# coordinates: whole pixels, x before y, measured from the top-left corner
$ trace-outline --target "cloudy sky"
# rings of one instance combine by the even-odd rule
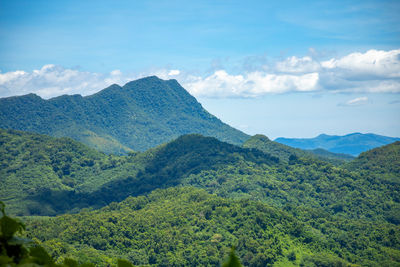
[[[217,1],[38,1],[0,0],[0,97],[33,93],[49,98],[63,94],[76,94],[89,95],[115,83],[122,85],[128,81],[150,75],[156,75],[164,79],[176,79],[212,113],[231,125],[251,134],[261,133],[271,137],[312,137],[321,133],[342,135],[354,132],[370,132],[391,136],[400,136],[400,15],[400,1]]]

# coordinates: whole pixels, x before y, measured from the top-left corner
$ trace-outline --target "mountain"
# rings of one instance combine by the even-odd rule
[[[296,204],[297,210],[306,209],[314,209],[316,213],[353,219],[366,219],[396,222],[391,215],[400,207],[399,200],[400,184],[375,174],[363,175],[357,170],[336,167],[323,161],[310,157],[305,158],[294,156],[285,161],[254,148],[243,148],[209,137],[193,134],[179,137],[175,140],[147,151],[126,156],[100,156],[96,159],[69,146],[65,148],[54,146],[53,143],[62,143],[63,139],[51,138],[35,145],[25,136],[19,139],[27,143],[13,148],[16,143],[12,138],[2,142],[8,151],[2,162],[2,174],[5,179],[0,192],[3,201],[10,205],[10,213],[25,215],[50,215],[78,211],[84,208],[99,208],[115,201],[121,201],[129,196],[145,195],[156,189],[177,186],[195,186],[223,197],[236,198],[248,198],[261,201],[277,207]],[[42,149],[48,147],[56,147],[56,153]],[[32,158],[21,165],[21,161],[27,157]],[[90,162],[91,167],[87,167],[85,162]]]
[[[23,217],[33,237],[37,237],[54,257],[72,256],[85,261],[110,262],[110,258],[128,258],[136,263],[157,262],[158,257],[153,257],[153,252],[166,262],[193,262],[190,260],[213,262],[220,259],[225,247],[237,244],[240,259],[249,265],[257,266],[256,261],[263,266],[273,262],[282,266],[345,266],[345,261],[362,266],[391,266],[397,264],[400,245],[400,214],[398,170],[398,143],[376,150],[378,161],[367,152],[353,161],[361,163],[353,166],[353,162],[338,166],[310,157],[289,156],[285,161],[255,148],[244,148],[196,134],[184,135],[170,142],[144,152],[132,153],[126,156],[105,155],[69,138],[57,138],[12,130],[2,130],[0,142],[1,168],[0,199],[10,206],[8,211],[22,215],[55,215],[65,213],[81,213],[54,217]],[[382,168],[368,168],[380,164],[394,165],[386,171],[387,165]],[[91,212],[83,208],[100,209]],[[115,203],[127,199],[122,205]]]
[[[175,80],[162,80],[154,76],[129,82],[122,87],[115,84],[91,96],[65,95],[45,100],[34,94],[4,98],[0,99],[0,128],[28,131],[59,137],[70,137],[97,149],[108,153],[123,154],[133,150],[142,151],[169,141],[183,134],[198,133],[207,136],[212,136],[224,141],[235,144],[240,144],[249,138],[246,134],[227,125],[209,113]]]
[[[50,198],[49,192],[70,192],[86,194],[100,187],[111,180],[117,180],[120,174],[126,177],[125,173],[133,174],[138,171],[130,162],[131,156],[120,157],[99,152],[70,138],[56,138],[44,135],[14,130],[8,130],[0,129],[0,175],[1,179],[0,188],[0,200],[7,203],[7,208],[13,214],[23,215],[36,214],[55,215],[52,205],[47,205],[43,202],[35,200],[33,196],[40,194],[46,195]],[[61,205],[68,201],[62,200],[57,203]],[[52,199],[52,204],[57,205]]]
[[[85,177],[82,182],[77,181],[75,186],[70,188],[54,188],[47,186],[41,190],[37,190],[35,194],[21,194],[13,200],[31,204],[32,206],[41,208],[34,209],[28,208],[29,213],[24,214],[37,215],[52,215],[75,211],[85,208],[99,208],[115,201],[121,201],[127,197],[147,194],[153,190],[160,188],[165,188],[185,184],[185,179],[205,171],[211,171],[246,162],[253,164],[276,165],[280,160],[255,149],[246,149],[223,142],[211,137],[205,137],[195,134],[182,136],[175,140],[147,151],[129,156],[113,156],[112,162],[118,162],[101,171],[102,162],[94,165],[90,172],[76,166],[77,170],[73,177],[69,176],[65,178],[74,181],[76,177]],[[7,185],[4,185],[4,195],[8,194]],[[29,168],[35,168],[32,162]],[[15,214],[15,209],[9,211]],[[13,180],[22,181],[22,178]],[[19,206],[24,207],[25,203]]]
[[[120,203],[114,203],[100,210],[65,216],[50,218],[33,219],[28,222],[28,230],[31,236],[39,239],[46,248],[53,253],[60,250],[59,257],[67,255],[85,261],[89,260],[101,266],[105,266],[113,258],[126,258],[137,266],[149,265],[160,266],[219,266],[233,244],[238,245],[237,250],[247,265],[257,265],[262,266],[276,262],[280,258],[284,257],[283,247],[286,239],[293,240],[297,239],[290,232],[296,232],[298,226],[299,235],[305,235],[306,231],[300,223],[292,217],[268,206],[249,201],[233,201],[210,195],[201,190],[193,188],[172,188],[165,190],[156,190],[146,197],[129,198]],[[280,225],[280,230],[276,229],[276,225]],[[74,225],[73,230],[69,225]]]
[[[230,247],[234,245],[241,262],[246,266],[350,266],[349,261],[358,266],[396,265],[395,251],[388,248],[389,240],[386,236],[388,231],[395,231],[391,225],[372,226],[373,232],[359,232],[363,225],[354,224],[349,227],[343,220],[339,229],[332,231],[332,223],[327,223],[323,232],[303,223],[288,213],[256,201],[225,199],[192,187],[178,187],[154,191],[147,196],[130,197],[120,203],[113,203],[99,210],[82,212],[78,214],[39,218],[26,218],[28,237],[37,239],[55,258],[73,257],[81,262],[91,261],[101,267],[113,263],[113,258],[124,258],[139,266],[219,266],[228,253]]]
[[[267,137],[263,135],[257,134],[248,139],[243,145],[243,147],[248,148],[256,148],[260,150],[273,156],[278,157],[282,161],[288,162],[290,157],[290,156],[294,155],[298,157],[309,157],[317,159],[326,161],[336,165],[340,165],[355,158],[350,155],[345,154],[333,153],[323,149],[305,150],[300,149],[291,147],[271,140]]]
[[[394,143],[373,149],[366,152],[361,153],[355,160],[348,164],[347,168],[354,170],[366,170],[380,174],[390,174],[400,176],[400,141],[393,142]]]
[[[0,196],[9,206],[13,214],[30,215],[51,215],[76,211],[86,207],[99,208],[115,201],[121,201],[127,197],[147,194],[155,189],[183,185],[195,186],[224,197],[239,198],[249,198],[263,201],[271,205],[281,207],[290,204],[319,210],[328,214],[351,218],[366,218],[366,214],[375,220],[387,220],[400,206],[397,202],[400,185],[395,179],[382,179],[382,170],[363,174],[361,170],[348,167],[340,168],[312,157],[299,157],[295,154],[287,159],[280,160],[285,153],[276,153],[277,157],[253,148],[244,148],[220,141],[214,138],[194,134],[182,136],[168,143],[141,153],[133,153],[128,156],[109,156],[95,151],[70,139],[50,137],[10,130],[2,130],[1,174],[4,180],[1,184]]]
[[[389,137],[385,136],[368,133],[369,134],[355,133],[342,136],[330,135],[322,134],[314,138],[279,138],[275,139],[275,141],[289,146],[302,149],[311,150],[320,148],[336,153],[348,154],[356,156],[363,152],[374,148],[392,143],[400,140],[400,138]]]

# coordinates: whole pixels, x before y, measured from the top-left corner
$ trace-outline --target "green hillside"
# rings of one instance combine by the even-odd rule
[[[173,141],[142,153],[138,153],[127,156],[108,156],[97,152],[69,139],[59,139],[12,131],[2,131],[4,138],[1,148],[8,150],[3,154],[2,172],[5,178],[0,193],[12,213],[49,215],[75,211],[85,207],[99,208],[114,201],[121,201],[127,197],[146,194],[157,188],[165,188],[178,185],[189,185],[199,187],[223,197],[240,198],[248,198],[262,201],[277,207],[293,206],[316,209],[323,214],[352,218],[385,221],[393,221],[393,214],[399,207],[400,184],[398,179],[381,179],[382,175],[337,167],[323,161],[293,156],[286,162],[256,149],[243,148],[219,141],[214,138],[197,135],[185,135]],[[63,148],[64,140],[68,141],[67,149]],[[31,140],[36,136],[36,141]]]
[[[126,83],[123,87],[113,85],[93,95],[84,97],[77,95],[65,95],[45,100],[34,94],[4,98],[0,99],[0,128],[13,129],[40,133],[58,137],[67,136],[107,153],[122,154],[134,150],[145,150],[172,140],[184,134],[197,133],[207,136],[211,136],[235,144],[241,144],[247,139],[247,135],[225,124],[209,113],[175,80],[162,80],[153,76]]]
[[[399,177],[400,175],[400,140],[391,144],[370,150],[366,152],[361,153],[358,158],[353,161],[347,165],[348,168],[354,170],[364,170],[372,173],[393,175]]]
[[[135,173],[135,167],[128,162],[131,157],[121,157],[106,155],[69,138],[56,138],[48,136],[13,130],[6,130],[0,129],[0,175],[1,179],[0,188],[0,199],[7,204],[7,209],[13,214],[41,214],[50,215],[55,213],[54,209],[40,201],[36,201],[34,197],[38,194],[46,195],[51,198],[51,192],[58,192],[71,193],[80,192],[84,193],[92,191],[111,180],[116,180],[120,174],[124,172],[122,165],[127,168],[126,172]],[[52,201],[54,205],[61,205],[69,200],[65,199],[60,202]]]
[[[302,157],[292,154],[286,159],[282,157],[287,151],[275,151],[273,156],[254,148],[244,148],[220,141],[215,138],[194,134],[181,136],[175,140],[144,152],[121,156],[105,155],[68,138],[58,138],[11,130],[1,130],[1,175],[0,200],[4,201],[12,214],[27,215],[50,215],[78,212],[82,213],[52,218],[42,217],[23,217],[28,223],[28,232],[31,237],[36,237],[57,257],[72,256],[84,261],[104,263],[117,258],[126,258],[138,264],[165,262],[165,266],[172,262],[187,264],[208,262],[212,265],[218,264],[230,245],[238,245],[238,254],[243,262],[252,266],[274,262],[280,266],[340,264],[348,262],[364,266],[395,266],[400,263],[400,192],[400,183],[398,179],[399,142],[364,153],[352,162],[341,167],[310,157]],[[112,203],[132,196],[122,204]],[[207,219],[208,210],[212,216],[214,210],[219,212]],[[100,209],[93,212],[82,208]],[[208,200],[219,203],[210,206]],[[266,210],[268,215],[257,213]],[[228,212],[220,207],[230,207]],[[161,256],[155,258],[152,253]]]
[[[100,210],[71,215],[65,215],[53,218],[26,218],[28,227],[29,237],[34,237],[57,258],[71,257],[83,262],[90,261],[103,266],[113,262],[113,258],[125,258],[137,265],[166,266],[218,266],[228,253],[230,246],[235,245],[241,262],[246,266],[270,266],[275,263],[284,266],[346,266],[347,259],[364,266],[382,263],[396,264],[390,255],[395,256],[396,251],[386,246],[398,246],[399,237],[397,232],[390,244],[386,233],[395,229],[386,225],[371,227],[375,232],[368,235],[356,231],[361,227],[353,224],[353,230],[358,234],[358,238],[349,233],[349,237],[343,236],[334,237],[329,231],[322,232],[310,226],[305,225],[290,215],[264,204],[247,200],[234,201],[207,194],[204,191],[189,187],[187,188],[172,188],[164,190],[156,190],[146,197],[129,198],[120,203],[113,203]],[[342,230],[336,234],[347,233]],[[341,239],[342,244],[338,243],[337,238]],[[382,237],[384,242],[378,241]]]

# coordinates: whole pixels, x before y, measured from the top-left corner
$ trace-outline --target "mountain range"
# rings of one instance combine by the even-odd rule
[[[4,98],[0,98],[0,128],[20,130],[45,134],[57,137],[70,137],[100,151],[121,155],[133,151],[143,151],[172,140],[184,134],[195,133],[215,137],[222,141],[238,145],[243,144],[250,136],[224,123],[204,109],[198,101],[192,96],[175,80],[162,80],[155,76],[152,76],[129,82],[122,87],[115,84],[95,94],[83,97],[79,95],[64,95],[46,100],[34,94]],[[344,136],[331,136],[323,134],[315,138],[304,139],[298,138],[277,138],[275,141],[289,146],[306,150],[318,156],[332,159],[337,158],[345,159],[344,154],[356,156],[364,151],[393,142],[400,139],[378,135],[354,133]],[[338,155],[326,153],[329,151]]]
[[[399,182],[400,141],[366,152],[350,162],[337,166],[309,155],[277,150],[278,146],[273,146],[274,156],[266,152],[270,140],[257,135],[245,148],[196,134],[184,135],[170,142],[145,151],[122,156],[106,155],[69,138],[59,138],[13,130],[0,130],[1,167],[0,199],[6,203],[8,212],[23,215],[31,238],[35,238],[56,257],[73,257],[82,262],[89,260],[100,265],[112,262],[112,258],[123,257],[139,265],[198,264],[203,265],[219,263],[228,246],[236,243],[239,256],[246,265],[253,266],[273,264],[301,266],[345,266],[351,263],[367,266],[396,264],[400,241],[398,229],[400,224]],[[66,213],[71,214],[54,217],[46,216]]]
[[[400,140],[400,138],[390,137],[369,133],[368,134],[356,133],[353,133],[342,136],[321,134],[314,138],[284,138],[282,137],[275,139],[276,142],[287,145],[289,146],[306,150],[323,149],[327,150],[334,153],[348,154],[350,155],[357,156],[361,153],[368,150],[381,146],[389,144]]]
[[[46,100],[34,94],[4,98],[0,99],[0,128],[28,131],[59,137],[65,136],[70,137],[106,153],[123,154],[133,150],[142,151],[172,140],[183,134],[194,133],[210,136],[235,144],[241,144],[250,137],[248,135],[227,125],[206,111],[201,104],[174,80],[162,80],[154,76],[129,82],[122,87],[115,84],[93,95],[83,97],[79,95],[65,95]]]
[[[257,134],[248,139],[243,145],[243,147],[251,148],[255,148],[259,149],[264,152],[272,155],[278,157],[281,161],[288,162],[290,157],[294,155],[298,157],[310,157],[316,159],[322,160],[337,165],[339,165],[354,159],[354,157],[347,154],[335,153],[322,149],[304,150],[285,145],[271,140],[267,137],[261,134]]]
[[[50,253],[38,255],[60,262],[72,257],[80,263],[91,262],[100,266],[115,265],[118,257],[140,266],[219,266],[232,245],[236,247],[237,254],[244,266],[398,266],[400,262],[400,141],[368,150],[355,157],[347,154],[330,152],[321,148],[299,149],[274,141],[263,135],[249,136],[225,124],[210,114],[174,80],[164,81],[153,76],[128,83],[122,87],[114,85],[91,96],[63,96],[47,100],[32,94],[24,96],[0,99],[0,122],[5,129],[0,129],[0,194],[1,222],[12,222],[6,213],[17,216],[25,223],[27,231],[18,237],[31,238]],[[330,141],[330,147],[351,145],[356,146],[362,136],[343,142]],[[12,239],[5,227],[0,226],[0,239],[4,233]],[[11,259],[2,255],[0,262]]]

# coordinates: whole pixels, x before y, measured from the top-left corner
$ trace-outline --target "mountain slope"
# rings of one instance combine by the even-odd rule
[[[89,191],[77,190],[49,190],[29,196],[29,200],[50,208],[59,214],[87,207],[99,208],[115,201],[121,201],[127,197],[147,194],[158,188],[166,188],[183,184],[186,178],[204,171],[217,170],[229,166],[247,162],[251,164],[274,165],[278,164],[279,159],[266,154],[256,149],[246,149],[220,141],[215,138],[193,134],[182,136],[171,142],[127,158],[127,163],[110,170],[112,176],[107,183],[104,183]]]
[[[256,148],[260,150],[273,156],[278,157],[281,161],[288,162],[290,157],[290,156],[294,155],[298,157],[309,157],[317,159],[326,161],[336,165],[342,164],[355,158],[351,156],[344,154],[333,153],[322,149],[308,150],[303,150],[296,148],[291,147],[271,140],[267,137],[263,135],[258,134],[258,135],[253,136],[244,143],[242,147],[249,148]]]
[[[125,153],[131,150],[144,150],[174,139],[183,134],[196,133],[217,138],[235,144],[241,144],[247,139],[247,135],[225,124],[202,108],[201,104],[174,80],[162,80],[153,76],[126,83],[123,87],[113,85],[93,95],[84,97],[77,95],[65,95],[47,100],[45,100],[34,94],[0,99],[0,128],[23,130],[60,137],[67,136],[105,152],[109,152],[117,154]]]
[[[126,258],[136,265],[167,266],[219,266],[231,246],[235,244],[238,255],[245,266],[271,266],[276,263],[282,266],[347,266],[346,260],[365,266],[381,265],[378,263],[396,264],[396,259],[390,259],[396,253],[387,248],[386,231],[395,231],[391,225],[367,226],[369,232],[359,232],[364,226],[355,224],[351,226],[352,232],[343,229],[326,229],[322,232],[299,221],[295,217],[267,205],[255,201],[224,199],[192,187],[181,187],[154,191],[149,195],[134,198],[130,197],[120,203],[115,203],[96,211],[85,211],[78,214],[60,216],[52,218],[27,218],[27,229],[31,237],[35,237],[56,257],[74,257],[83,262],[89,260],[103,266],[110,262],[112,258]],[[347,245],[348,240],[353,243]]]
[[[107,182],[118,179],[118,175],[122,175],[126,172],[134,174],[137,170],[129,163],[130,157],[121,157],[106,155],[69,138],[56,138],[39,134],[12,130],[0,130],[0,200],[5,202],[10,213],[23,215],[36,214],[53,215],[55,212],[51,205],[47,205],[43,202],[32,199],[34,195],[41,194],[46,195],[51,198],[50,192],[76,192],[87,193],[97,189]],[[66,199],[55,203],[53,198],[52,205],[63,205]]]
[[[278,138],[274,141],[293,147],[303,149],[308,149],[308,150],[321,148],[335,153],[340,153],[349,154],[354,156],[358,156],[362,152],[381,146],[400,140],[400,138],[396,138],[378,135],[374,134],[369,134],[354,133],[343,136],[330,135],[322,134],[314,138]]]
[[[218,141],[218,139],[196,135],[186,135],[166,144],[129,158],[128,163],[110,169],[108,181],[88,191],[78,190],[50,190],[31,195],[28,199],[49,208],[58,214],[87,207],[98,208],[115,201],[120,201],[129,196],[136,196],[146,194],[156,189],[180,185],[189,185],[199,187],[224,197],[237,198],[248,198],[265,202],[273,206],[282,207],[293,204],[298,210],[311,209],[319,216],[338,216],[351,219],[365,219],[375,221],[389,221],[397,224],[392,215],[400,206],[399,200],[400,183],[392,179],[384,179],[374,174],[365,174],[359,171],[347,170],[313,158],[303,158],[291,157],[287,163],[256,149],[246,149]]]
[[[355,170],[366,170],[380,174],[390,174],[397,175],[398,179],[400,176],[400,141],[393,142],[394,143],[373,149],[362,153],[353,161],[346,166],[350,169]]]
[[[271,205],[281,207],[289,204],[318,210],[323,213],[351,218],[371,218],[372,220],[393,221],[393,214],[400,206],[398,174],[390,175],[391,179],[382,179],[383,175],[379,172],[364,173],[358,170],[339,168],[325,162],[311,158],[292,157],[286,162],[256,149],[243,148],[222,142],[214,138],[197,135],[185,135],[171,142],[145,152],[121,157],[100,154],[98,159],[78,150],[53,144],[61,143],[65,140],[46,137],[49,141],[44,140],[33,145],[28,134],[19,139],[24,144],[16,146],[14,141],[3,141],[3,147],[8,149],[3,154],[1,174],[4,180],[0,192],[3,200],[14,203],[21,214],[36,214],[49,215],[75,211],[87,207],[99,208],[115,201],[120,201],[129,196],[136,196],[146,194],[157,188],[165,188],[178,185],[190,185],[203,188],[224,197],[241,198],[249,198],[266,202]],[[46,147],[54,147],[56,152],[46,151]],[[25,157],[33,159],[21,164]],[[15,134],[11,131],[5,132],[9,135]],[[91,166],[85,166],[86,162],[91,162]],[[24,203],[18,207],[19,202]]]
[[[384,170],[347,169],[310,158],[290,157],[287,163],[256,149],[243,148],[222,142],[214,138],[197,135],[187,135],[148,151],[127,156],[106,156],[67,138],[56,138],[9,130],[1,140],[2,155],[1,191],[1,199],[15,204],[13,208],[29,207],[21,210],[19,214],[32,214],[51,215],[82,210],[82,214],[64,216],[53,219],[37,218],[41,226],[30,228],[57,256],[67,252],[88,261],[90,256],[105,262],[109,257],[118,258],[123,255],[142,263],[150,259],[151,250],[161,249],[156,242],[179,244],[168,247],[174,252],[160,251],[169,260],[182,259],[178,256],[169,258],[171,254],[181,255],[181,248],[193,241],[194,247],[210,244],[205,235],[217,242],[220,238],[214,227],[232,230],[235,224],[247,236],[256,227],[254,237],[260,237],[270,228],[258,229],[264,218],[281,232],[289,233],[290,237],[282,239],[288,246],[280,246],[285,252],[266,250],[277,260],[283,260],[282,255],[293,249],[306,266],[312,266],[309,260],[327,260],[327,253],[322,256],[312,255],[307,259],[303,256],[307,251],[332,253],[347,261],[365,266],[392,266],[397,261],[400,247],[399,225],[400,185],[396,169],[387,176]],[[197,197],[181,198],[176,186],[193,186],[226,198],[225,203],[233,203],[232,199],[241,199],[245,205],[223,213],[217,216],[215,221],[204,220],[199,224],[181,220],[190,216],[194,202],[200,201],[199,205],[195,204],[194,214],[200,214],[208,206]],[[273,218],[256,213],[269,205],[275,210],[283,210],[295,218],[294,224],[283,226]],[[276,234],[268,232],[268,239],[259,243],[247,240],[251,245],[240,252],[246,263],[253,259],[253,255],[266,252],[254,249],[267,242],[269,248],[276,243],[270,244]],[[108,205],[112,209],[119,205],[111,202],[122,200],[129,196],[140,196],[133,201],[134,212],[125,208],[110,214],[107,208],[89,213],[81,208],[100,208]],[[147,205],[146,196],[160,188],[167,188],[167,193],[157,193],[159,197],[169,195],[163,204],[156,201],[141,213],[135,213]],[[383,163],[386,155],[396,164],[399,155],[384,147],[386,151],[381,152]],[[132,246],[133,240],[137,240],[135,252],[123,250],[126,245]],[[216,252],[212,254],[204,254],[203,259],[215,261],[214,257],[206,255],[222,255]],[[168,232],[171,227],[184,231],[182,235],[176,231]],[[186,228],[194,229],[186,239]],[[139,250],[142,246],[150,249],[150,253]],[[160,230],[159,234],[152,232],[149,227]],[[247,199],[259,202],[253,206]],[[299,253],[307,244],[312,246]],[[17,197],[8,200],[16,191]],[[240,213],[251,218],[242,218]],[[303,243],[300,247],[291,245]],[[232,245],[228,241],[223,246]],[[190,187],[189,192],[197,191]],[[129,227],[123,226],[130,221]],[[66,227],[72,223],[75,227]],[[299,224],[304,225],[304,232]],[[252,210],[245,209],[250,205]]]

